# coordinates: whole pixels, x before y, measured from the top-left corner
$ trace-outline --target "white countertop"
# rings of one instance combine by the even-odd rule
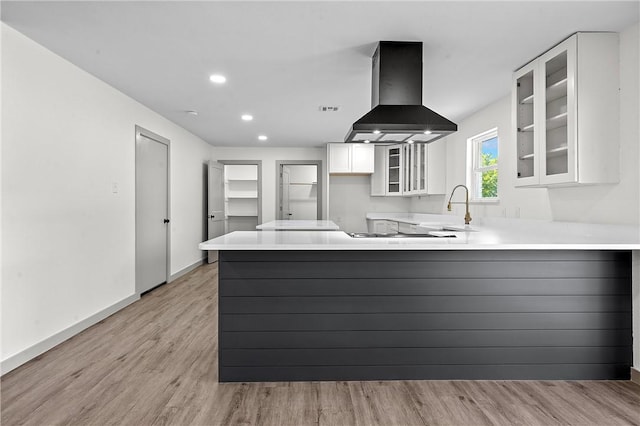
[[[261,230],[271,230],[275,231],[288,230],[299,230],[320,231],[325,230],[329,231],[334,230],[339,230],[339,226],[329,220],[276,220],[256,226],[256,229]]]
[[[579,250],[640,250],[640,227],[541,221],[515,219],[481,218],[473,221],[472,231],[452,232],[457,238],[353,238],[341,231],[285,231],[273,232],[251,231],[238,231],[201,243],[198,247],[203,250],[506,250],[574,249]],[[420,215],[419,222],[407,222],[421,224],[434,224],[440,222],[439,218],[447,215]],[[457,218],[448,223],[455,224],[460,222]]]

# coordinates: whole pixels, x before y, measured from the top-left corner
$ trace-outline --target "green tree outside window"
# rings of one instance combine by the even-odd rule
[[[497,197],[498,193],[498,169],[493,169],[486,171],[482,172],[481,189],[481,194],[483,198],[493,198]],[[481,153],[481,166],[484,167],[491,166],[497,164],[497,158],[488,153]]]

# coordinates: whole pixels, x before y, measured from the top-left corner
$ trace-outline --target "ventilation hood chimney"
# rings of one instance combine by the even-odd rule
[[[458,125],[422,105],[422,42],[406,42],[380,41],[372,59],[372,110],[355,122],[345,138],[345,142],[395,143],[411,141],[418,143],[429,143],[456,131]]]

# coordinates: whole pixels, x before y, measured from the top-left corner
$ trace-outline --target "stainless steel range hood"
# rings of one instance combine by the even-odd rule
[[[457,131],[457,125],[439,114],[422,105],[422,42],[404,42],[380,41],[372,59],[372,110],[355,122],[345,138],[345,142],[395,143],[413,141],[419,143],[429,143]]]

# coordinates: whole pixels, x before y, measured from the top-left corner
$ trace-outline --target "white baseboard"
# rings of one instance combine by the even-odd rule
[[[207,260],[207,258],[205,257],[194,263],[171,275],[169,279],[169,282],[175,281],[177,279],[183,276],[192,271],[203,264],[205,264]]]
[[[3,375],[45,352],[86,329],[136,301],[141,297],[137,293],[124,299],[59,332],[0,362],[0,374]]]

